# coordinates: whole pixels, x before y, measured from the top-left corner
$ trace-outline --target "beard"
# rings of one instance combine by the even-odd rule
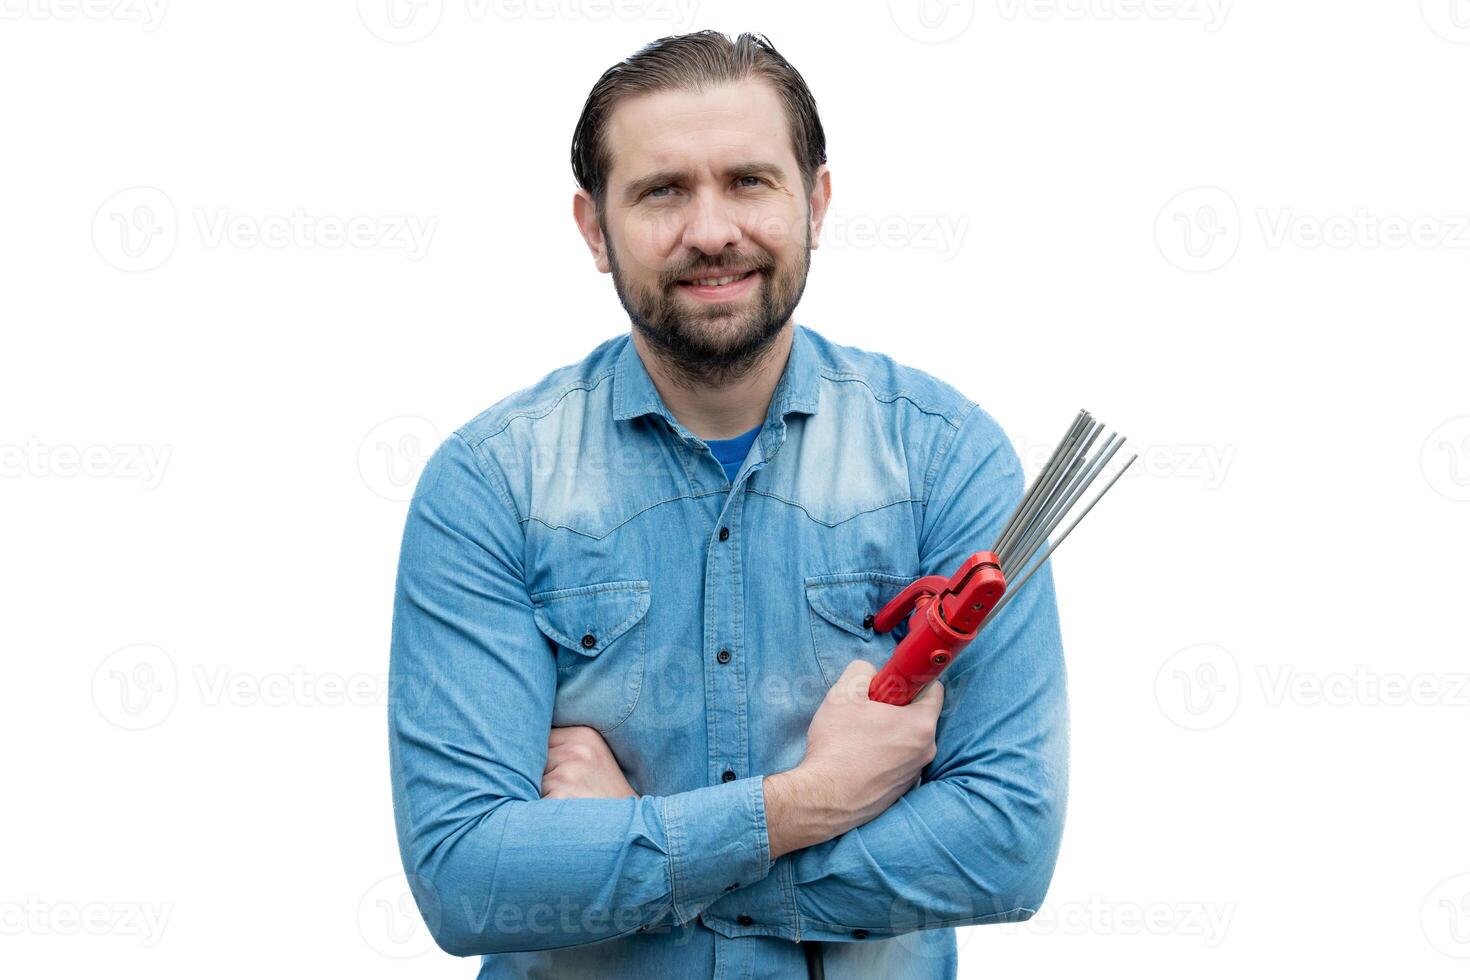
[[[659,272],[653,285],[630,281],[623,273],[605,226],[602,230],[616,293],[636,329],[659,358],[660,363],[675,381],[689,387],[724,386],[749,374],[771,348],[790,319],[803,292],[809,270],[811,249],[811,223],[807,218],[805,247],[784,267],[764,253],[725,252],[713,259],[703,259],[667,273]],[[761,274],[753,296],[730,303],[700,303],[692,307],[678,296],[678,280],[697,277],[700,269],[722,267],[748,267]]]

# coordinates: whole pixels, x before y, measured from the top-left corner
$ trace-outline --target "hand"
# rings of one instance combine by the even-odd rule
[[[637,795],[628,782],[606,742],[594,728],[583,726],[551,728],[548,746],[548,757],[541,783],[541,798],[619,798]]]
[[[944,698],[943,684],[936,680],[907,707],[869,700],[867,691],[876,669],[866,661],[854,660],[828,692],[809,725],[805,756],[794,769],[765,778],[767,818],[772,857],[835,837],[876,817],[916,784],[923,768],[938,754],[935,733]]]

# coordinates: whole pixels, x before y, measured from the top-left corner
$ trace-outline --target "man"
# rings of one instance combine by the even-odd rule
[[[867,683],[898,640],[872,631],[872,613],[918,575],[951,574],[969,554],[990,546],[1021,495],[1022,478],[1012,446],[987,414],[947,384],[882,355],[839,345],[792,319],[831,194],[823,130],[803,79],[762,37],[704,32],[657,41],[605,73],[591,92],[574,137],[575,219],[600,272],[610,272],[633,329],[480,414],[444,442],[426,468],[407,517],[394,615],[390,733],[397,830],[409,881],[436,942],[455,955],[483,954],[481,976],[780,977],[805,975],[813,952],[835,977],[954,977],[957,925],[1027,919],[1045,896],[1059,846],[1067,779],[1065,683],[1052,580],[1047,567],[921,698],[903,708],[866,700]]]

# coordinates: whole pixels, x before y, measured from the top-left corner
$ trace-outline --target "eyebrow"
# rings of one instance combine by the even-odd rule
[[[624,188],[624,200],[629,203],[636,202],[648,191],[670,184],[687,183],[690,177],[688,172],[675,169],[666,169],[647,174],[629,182]],[[779,183],[786,182],[786,171],[775,163],[760,161],[751,161],[732,165],[724,170],[723,175],[732,180],[747,176],[767,176]]]

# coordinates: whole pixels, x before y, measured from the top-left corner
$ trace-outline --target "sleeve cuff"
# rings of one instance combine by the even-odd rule
[[[725,892],[765,879],[771,869],[762,777],[757,776],[665,797],[665,824],[668,840],[675,925],[684,925]]]

